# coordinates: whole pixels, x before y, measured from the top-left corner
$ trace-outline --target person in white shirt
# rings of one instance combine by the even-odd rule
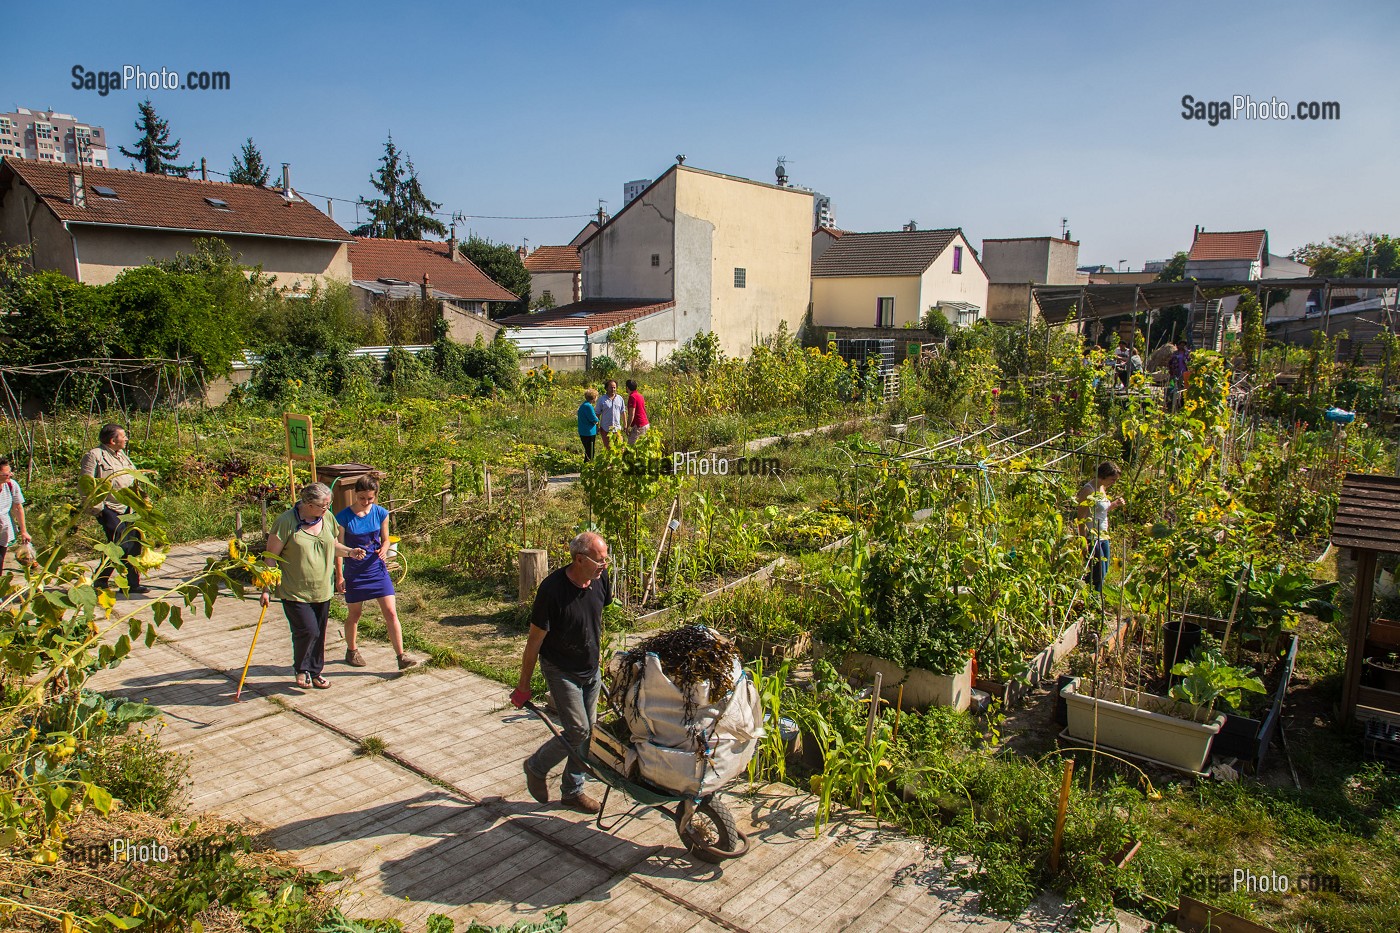
[[[605,448],[610,448],[613,432],[622,432],[627,399],[618,392],[617,381],[609,379],[605,385],[605,394],[598,399],[595,405],[598,417],[597,430]]]
[[[31,544],[32,539],[27,531],[24,507],[24,498],[18,482],[13,478],[11,464],[8,457],[0,456],[0,573],[4,570],[5,559],[9,547],[18,541],[25,545]]]

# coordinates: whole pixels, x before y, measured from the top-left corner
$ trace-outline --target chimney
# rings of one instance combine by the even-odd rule
[[[292,197],[290,183],[290,164],[285,161],[282,165],[282,185],[284,197],[290,201]]]
[[[904,232],[915,232],[918,230],[916,221],[912,219],[902,228]]]
[[[201,157],[200,163],[201,181],[208,181],[207,162],[207,158]]]
[[[327,207],[327,211],[326,211],[328,218],[334,221],[333,199],[329,197],[326,199]]]
[[[522,245],[523,246],[518,247],[516,251],[522,262],[528,255],[526,247]]]
[[[447,243],[448,249],[448,257],[452,262],[460,262],[460,256],[458,248],[458,242],[454,231],[451,235]]]
[[[431,286],[429,276],[426,272],[424,273],[420,288],[422,301],[426,302],[430,299],[431,293]]]
[[[83,174],[79,171],[70,174],[70,202],[74,208],[86,208],[86,195]]]

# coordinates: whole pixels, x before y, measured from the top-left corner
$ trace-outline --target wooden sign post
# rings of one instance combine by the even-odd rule
[[[289,476],[290,497],[295,501],[297,488],[294,463],[298,461],[310,463],[312,482],[316,482],[316,465],[313,430],[311,416],[302,414],[284,413],[284,426]]]

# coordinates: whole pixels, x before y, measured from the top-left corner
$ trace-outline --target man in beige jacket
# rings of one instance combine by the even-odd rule
[[[141,584],[139,572],[129,559],[141,553],[143,546],[139,531],[127,523],[122,522],[122,517],[131,510],[114,496],[116,491],[134,486],[137,471],[126,452],[127,433],[118,425],[110,423],[103,426],[99,435],[100,445],[84,455],[80,467],[80,475],[98,484],[107,483],[109,488],[107,496],[93,511],[104,531],[108,541],[119,544],[123,550],[128,595],[145,595],[151,591]],[[109,562],[103,569],[96,582],[98,589],[106,588],[115,569]]]

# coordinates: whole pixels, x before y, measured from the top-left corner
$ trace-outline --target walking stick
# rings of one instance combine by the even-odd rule
[[[239,702],[242,688],[248,672],[251,662],[258,635],[268,609],[268,604],[263,605],[257,622],[245,665],[242,672],[234,698],[236,702]]]

